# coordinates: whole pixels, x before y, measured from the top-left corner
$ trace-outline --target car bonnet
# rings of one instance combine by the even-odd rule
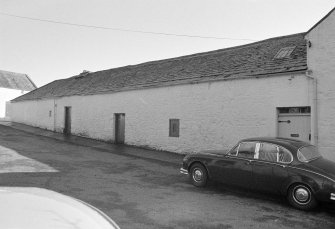
[[[222,155],[226,154],[229,150],[205,150],[207,151],[202,151],[198,154],[212,155],[210,154],[215,155]]]
[[[68,196],[53,191],[37,188],[4,187],[0,187],[0,228],[31,229],[85,229],[115,229],[119,228],[114,222],[105,215],[89,205]]]

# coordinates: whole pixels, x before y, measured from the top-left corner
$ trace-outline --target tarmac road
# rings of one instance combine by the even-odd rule
[[[179,173],[179,163],[181,156],[170,153],[140,149],[124,146],[119,146],[77,137],[66,138],[62,135],[38,129],[17,125],[8,126],[0,125],[0,186],[32,186],[46,188],[72,196],[85,201],[101,209],[120,225],[121,229],[130,229],[143,228],[147,229],[168,228],[206,229],[253,228],[330,228],[335,228],[335,214],[334,209],[322,207],[312,212],[304,212],[293,209],[281,198],[231,189],[217,184],[201,189],[192,186],[186,177]]]

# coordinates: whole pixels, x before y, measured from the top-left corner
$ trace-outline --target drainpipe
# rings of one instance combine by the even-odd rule
[[[317,81],[316,77],[313,77],[313,72],[312,70],[308,70],[306,71],[306,75],[312,82],[312,92],[311,115],[311,143],[316,146],[318,146],[318,112],[317,93],[318,95],[317,86]]]

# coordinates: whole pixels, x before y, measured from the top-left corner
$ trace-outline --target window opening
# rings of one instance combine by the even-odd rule
[[[299,113],[304,114],[310,114],[311,110],[311,108],[309,107],[281,107],[277,109],[280,114],[284,113],[288,113],[286,114],[290,113],[295,114]]]
[[[169,122],[169,137],[179,137],[179,133],[180,123],[179,119],[170,119]]]

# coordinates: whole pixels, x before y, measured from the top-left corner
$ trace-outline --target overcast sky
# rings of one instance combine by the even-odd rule
[[[93,0],[0,0],[0,69],[10,71],[28,74],[37,85],[41,86],[54,80],[73,76],[78,74],[84,70],[95,71],[136,64],[144,62],[230,47],[277,36],[292,34],[306,31],[316,23],[335,6],[334,0]],[[102,29],[26,19],[5,15],[8,14],[37,19],[100,27],[159,33],[177,34],[194,36],[226,38],[234,39],[211,39],[161,35],[146,33],[127,32],[110,29]]]

